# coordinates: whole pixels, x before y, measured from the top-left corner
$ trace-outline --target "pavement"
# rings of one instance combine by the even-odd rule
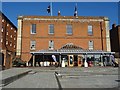
[[[29,74],[18,80],[14,81],[15,82],[8,84],[10,85],[8,85],[3,88],[12,88],[10,87],[15,88],[58,88],[57,80],[56,79],[54,73],[48,72],[44,72],[38,73],[34,72],[30,72]]]
[[[33,70],[26,68],[10,68],[12,69],[8,69],[1,71],[0,72],[0,87],[4,86],[20,78],[25,75],[28,75],[26,74]]]
[[[105,90],[107,90],[108,87],[109,89],[110,90],[118,90],[119,85],[120,81],[118,74],[118,68],[110,67],[90,67],[86,68],[82,67],[64,67],[66,68],[58,67],[59,68],[53,67],[28,67],[26,68],[13,68],[6,70],[0,72],[0,75],[2,75],[2,77],[0,80],[1,81],[2,81],[1,87],[4,89],[5,88],[17,88],[15,89],[22,88],[51,88],[51,89],[55,88],[60,90],[68,88],[71,89],[73,88],[83,90],[81,89],[86,90],[83,88],[105,88]],[[56,71],[59,74],[55,74]]]

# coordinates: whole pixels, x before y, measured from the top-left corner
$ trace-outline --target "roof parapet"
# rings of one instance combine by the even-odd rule
[[[106,21],[110,21],[108,17],[104,17],[105,22]]]
[[[23,16],[18,16],[18,19],[23,19]]]

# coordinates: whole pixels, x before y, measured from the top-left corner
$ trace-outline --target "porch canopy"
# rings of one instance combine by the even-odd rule
[[[99,55],[102,56],[107,55],[111,56],[109,55],[116,53],[114,52],[110,52],[99,50],[87,50],[83,49],[80,47],[74,45],[70,43],[71,44],[67,44],[60,48],[61,49],[55,50],[42,50],[30,52],[32,54],[33,58],[33,65],[34,67],[35,57],[37,55],[43,55],[43,62],[44,60],[44,55],[59,55],[59,61],[60,65],[62,60],[61,59],[62,54],[63,55],[80,55],[81,54],[85,56],[85,61],[87,59],[87,55]]]
[[[110,52],[99,50],[71,50],[67,49],[69,50],[42,50],[34,52],[30,52],[31,54],[36,55],[43,55],[41,54],[48,55],[52,55],[50,54],[54,55],[52,54],[56,55],[60,55],[59,54],[63,55],[72,54],[102,54],[102,55],[106,54],[104,55],[113,54],[116,52]]]
[[[87,54],[86,55],[90,54],[94,55],[95,54],[108,55],[116,53],[114,52],[110,52],[99,50],[90,50],[84,49],[78,46],[71,44],[73,43],[69,43],[65,45],[60,48],[61,49],[55,50],[42,50],[30,52],[31,54],[36,55],[44,55],[42,54],[47,55],[52,55],[50,54],[54,55],[52,54],[57,55],[65,55],[74,54],[72,55],[76,54],[78,55],[79,54],[85,54],[83,55]]]

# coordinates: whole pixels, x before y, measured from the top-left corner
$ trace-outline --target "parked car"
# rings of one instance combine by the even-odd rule
[[[20,59],[22,58],[15,58],[13,61],[13,66],[17,67],[24,66],[25,67],[26,66],[26,62],[22,60]]]

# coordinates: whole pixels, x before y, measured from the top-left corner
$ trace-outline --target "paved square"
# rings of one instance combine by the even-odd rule
[[[38,67],[32,68],[27,68],[33,70],[29,74],[13,82],[3,87],[4,88],[59,88],[57,89],[62,88],[117,88],[119,84],[120,80],[118,77],[118,68],[110,67],[92,67],[86,68],[82,67],[67,67],[63,68],[59,67],[58,68],[54,67]],[[59,74],[55,74],[56,71]]]

